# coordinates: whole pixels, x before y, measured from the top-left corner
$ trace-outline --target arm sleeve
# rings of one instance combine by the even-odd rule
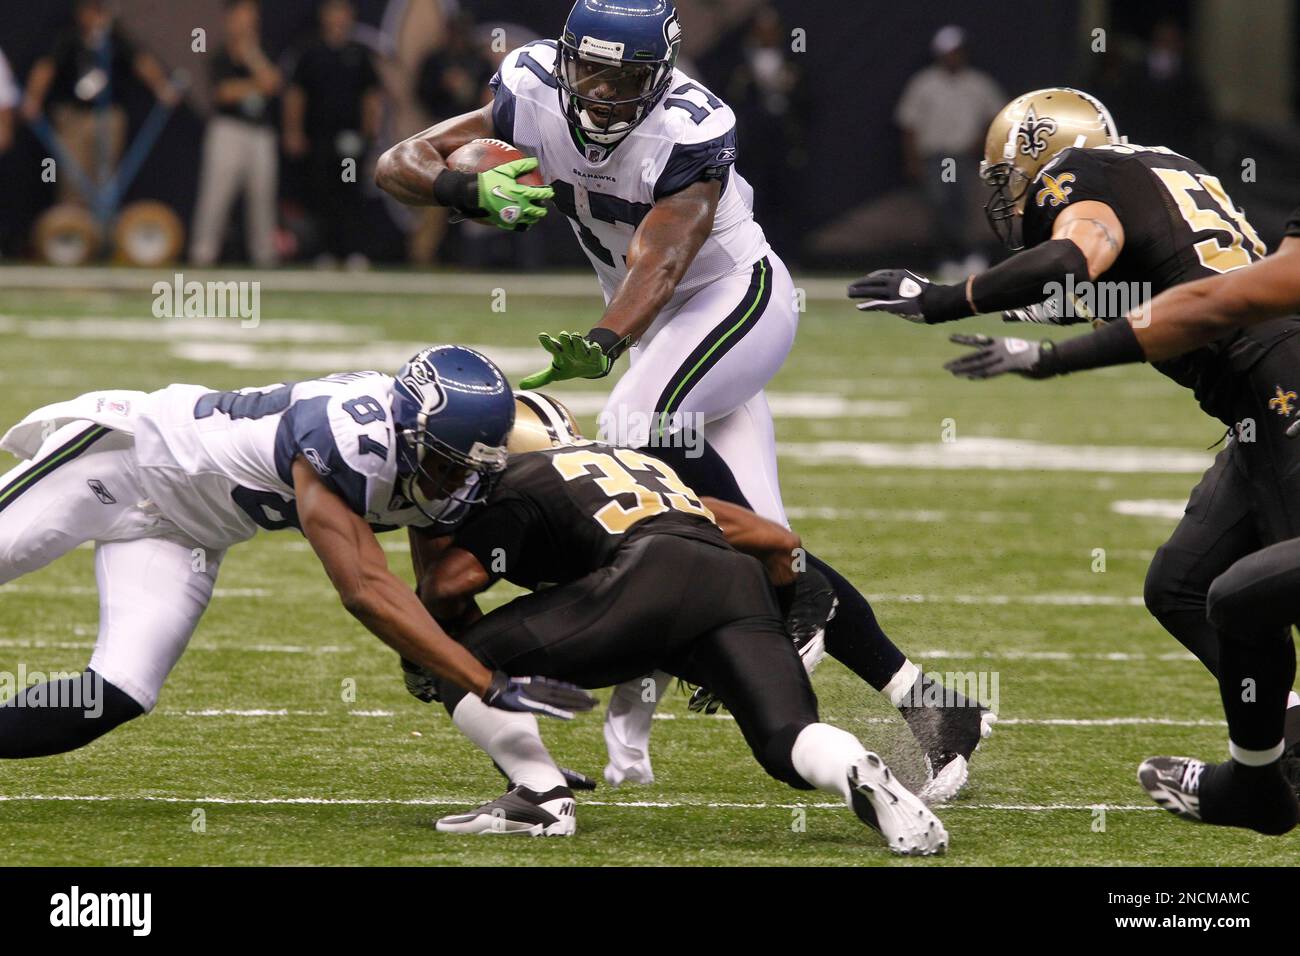
[[[734,126],[720,136],[705,142],[695,143],[679,143],[674,146],[654,187],[654,198],[658,200],[678,192],[699,181],[720,180],[725,184],[730,168],[737,160],[737,140]]]
[[[321,478],[323,483],[342,498],[353,512],[363,517],[369,512],[369,477],[354,469],[345,459],[329,417],[329,396],[319,396],[295,403],[282,417],[276,436],[275,449],[275,465],[280,478],[293,488],[292,461],[300,455],[309,463]]]
[[[492,116],[495,137],[513,145],[515,110],[515,95],[503,81],[499,70],[488,83],[493,96]]]

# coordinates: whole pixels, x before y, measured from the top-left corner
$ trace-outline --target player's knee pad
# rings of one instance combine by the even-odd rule
[[[1206,604],[1208,619],[1220,634],[1241,642],[1258,645],[1286,639],[1290,634],[1290,626],[1300,618],[1300,598],[1290,586],[1261,591],[1256,577],[1247,568],[1233,568],[1217,577],[1209,588]]]
[[[752,749],[755,757],[766,772],[775,779],[796,789],[805,790],[816,789],[795,770],[792,758],[794,743],[798,736],[808,725],[804,723],[786,725],[761,744],[756,744]]]

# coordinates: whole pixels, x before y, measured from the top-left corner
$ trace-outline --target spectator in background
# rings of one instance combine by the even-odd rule
[[[430,124],[473,110],[492,100],[488,85],[496,69],[476,35],[474,20],[464,12],[448,16],[442,45],[432,50],[421,63],[415,88],[416,99],[429,116]],[[417,211],[416,225],[410,233],[409,248],[411,262],[429,265],[438,255],[446,234],[448,215],[443,207],[430,207]],[[481,264],[486,254],[485,246],[495,237],[470,231],[461,231],[462,257],[470,265]],[[537,243],[535,237],[516,244],[520,247]],[[541,236],[540,230],[530,230],[527,236]]]
[[[12,147],[14,131],[14,109],[19,101],[19,93],[9,63],[2,50],[0,50],[0,156],[4,155]]]
[[[1006,103],[1005,95],[989,75],[969,66],[963,29],[951,24],[937,31],[930,46],[935,62],[910,79],[896,108],[896,121],[903,131],[903,160],[909,178],[920,185],[932,215],[934,248],[939,262],[939,272],[950,277],[984,270],[988,262],[981,256],[969,255],[964,263],[959,261],[969,248],[966,238],[967,211],[978,179],[978,160],[990,120]]]
[[[49,107],[62,148],[92,182],[105,182],[118,162],[125,143],[127,116],[114,94],[134,77],[148,87],[157,99],[172,106],[178,99],[157,59],[147,52],[136,48],[116,26],[105,0],[76,0],[73,26],[57,39],[51,53],[39,58],[31,69],[21,109],[24,120],[34,124]],[[90,197],[82,196],[72,175],[59,175],[57,181],[60,200],[88,203]]]
[[[1181,27],[1175,21],[1165,20],[1156,25],[1145,57],[1137,69],[1131,71],[1127,81],[1129,88],[1123,98],[1133,113],[1124,117],[1124,130],[1137,143],[1166,146],[1184,155],[1201,156],[1205,150],[1204,133],[1213,123],[1213,113],[1207,91],[1184,54],[1185,40]]]
[[[444,45],[432,51],[421,64],[416,90],[417,98],[435,122],[473,110],[492,100],[487,87],[495,69],[476,41],[472,19],[463,12],[448,19]]]
[[[360,165],[377,134],[382,113],[382,88],[367,47],[351,38],[356,17],[351,0],[324,0],[319,9],[320,34],[299,52],[284,99],[284,146],[287,156],[308,161],[308,190],[305,204],[320,229],[323,249],[317,264],[326,265],[342,259],[349,268],[364,268],[368,263],[361,249],[363,206]],[[345,179],[345,161],[350,172]]]
[[[785,199],[790,180],[808,166],[804,120],[811,111],[801,69],[791,49],[791,40],[775,7],[767,4],[755,12],[741,45],[742,59],[733,69],[723,95],[727,103],[734,104],[745,179],[753,186],[757,210],[772,245],[788,256],[797,256],[801,238],[800,224]],[[771,208],[763,208],[765,201],[773,204]]]
[[[279,71],[260,48],[260,9],[257,0],[226,0],[224,45],[212,57],[213,114],[206,129],[191,248],[191,260],[198,266],[212,265],[220,254],[231,205],[239,192],[243,190],[246,246],[249,257],[258,267],[274,266],[278,158],[272,108],[282,82]]]

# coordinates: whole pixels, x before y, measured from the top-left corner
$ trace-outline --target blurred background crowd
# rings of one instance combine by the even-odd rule
[[[433,123],[488,102],[488,81],[507,52],[534,39],[557,35],[572,0],[51,0],[0,6],[0,257],[74,262],[114,256],[131,261],[291,263],[358,270],[376,262],[532,269],[584,262],[558,213],[524,236],[507,235],[475,224],[449,225],[443,211],[402,208],[373,187],[372,164],[383,148]],[[756,215],[783,258],[806,267],[861,270],[905,248],[941,270],[968,271],[999,255],[980,213],[985,196],[976,174],[988,120],[1012,95],[1044,85],[1074,85],[1101,97],[1130,141],[1183,151],[1216,172],[1268,241],[1276,239],[1287,212],[1300,202],[1299,82],[1300,0],[1052,0],[856,2],[825,0],[677,0],[686,36],[681,66],[729,103],[738,115],[741,172],[755,188]]]

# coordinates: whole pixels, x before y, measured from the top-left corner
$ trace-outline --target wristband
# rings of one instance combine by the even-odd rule
[[[612,363],[620,357],[629,345],[630,336],[621,336],[611,329],[597,326],[593,328],[587,333],[586,338],[600,347]]]
[[[464,173],[445,168],[435,181],[433,187],[433,196],[437,203],[472,218],[487,216],[487,212],[478,205],[478,175],[473,173]]]
[[[1146,362],[1146,356],[1132,326],[1125,318],[1108,323],[1094,332],[1069,339],[1050,348],[1044,347],[1035,371],[1044,377],[1115,365]]]

